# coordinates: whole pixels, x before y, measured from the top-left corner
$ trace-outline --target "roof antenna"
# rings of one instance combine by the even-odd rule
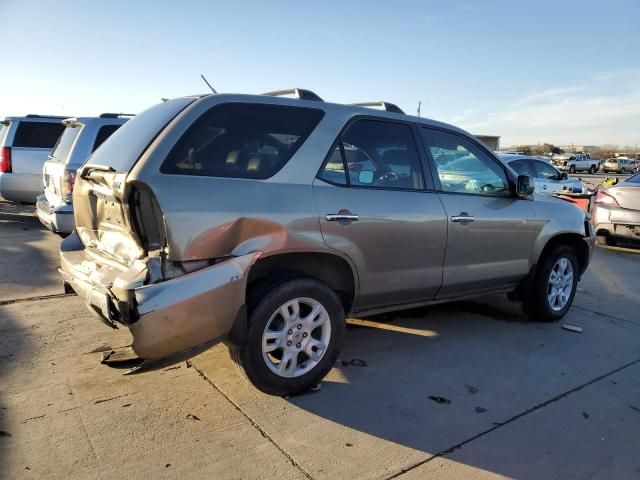
[[[214,88],[207,80],[204,75],[205,74],[202,74],[200,75],[203,80],[212,91],[215,94],[219,93],[214,89]]]
[[[417,112],[417,116],[420,117],[421,115],[421,102],[419,99],[418,103]]]

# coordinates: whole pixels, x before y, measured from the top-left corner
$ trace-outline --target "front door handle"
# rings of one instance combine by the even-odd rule
[[[338,213],[336,214],[326,214],[325,216],[325,220],[327,221],[350,222],[354,221],[358,221],[359,217],[359,216],[355,214]]]
[[[475,219],[475,217],[469,215],[465,212],[461,212],[461,214],[456,216],[452,216],[451,218],[451,222],[458,223],[464,223],[473,222]]]

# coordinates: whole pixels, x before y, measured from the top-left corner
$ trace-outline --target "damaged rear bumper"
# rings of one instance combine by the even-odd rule
[[[61,264],[60,271],[64,280],[86,302],[88,307],[106,323],[114,327],[121,323],[129,328],[133,337],[133,349],[140,358],[155,360],[210,342],[224,339],[230,332],[237,317],[244,309],[247,273],[259,254],[255,253],[233,258],[182,276],[151,285],[144,285],[147,275],[146,263],[136,262],[130,267],[124,267],[111,262],[101,262],[86,250],[74,232],[60,246]]]

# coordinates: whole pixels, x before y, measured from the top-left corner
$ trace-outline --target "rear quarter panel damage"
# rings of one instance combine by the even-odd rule
[[[259,252],[240,256],[169,281],[142,287],[135,290],[135,296],[139,319],[129,327],[133,337],[133,348],[137,355],[146,359],[159,359],[213,340],[221,339],[228,334],[244,301],[248,271],[259,256]]]

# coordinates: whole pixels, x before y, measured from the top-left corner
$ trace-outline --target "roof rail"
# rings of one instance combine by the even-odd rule
[[[49,118],[64,119],[69,117],[54,115],[48,115],[32,114],[28,114],[24,117],[29,118]]]
[[[103,113],[98,117],[101,118],[117,118],[126,116],[131,117],[135,116],[135,114],[119,113]]]
[[[396,113],[404,114],[405,112],[396,105],[392,103],[383,101],[375,101],[373,102],[363,102],[353,103],[352,106],[371,107],[379,107],[386,111]]]
[[[262,94],[268,96],[275,96],[294,95],[296,99],[304,100],[319,101],[323,101],[323,99],[313,92],[309,90],[296,88],[292,88],[290,89],[286,89],[269,92]]]

